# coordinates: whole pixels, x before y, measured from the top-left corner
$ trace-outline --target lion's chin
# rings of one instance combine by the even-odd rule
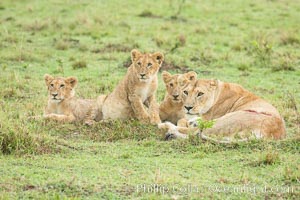
[[[173,99],[171,100],[175,103],[181,103],[181,99]]]
[[[198,114],[190,113],[186,113],[186,115],[191,116],[196,116],[200,114]]]
[[[140,79],[142,78],[138,79],[140,80],[140,82],[146,83],[150,80],[147,78]]]
[[[187,120],[195,119],[193,118],[198,117],[198,115],[192,114],[187,114],[186,112],[185,117]]]
[[[51,101],[54,103],[58,103],[62,101],[62,99],[53,99],[52,97]]]
[[[199,113],[196,113],[192,112],[194,113],[188,112],[187,112],[184,114],[190,118],[192,118],[196,116],[199,116]]]

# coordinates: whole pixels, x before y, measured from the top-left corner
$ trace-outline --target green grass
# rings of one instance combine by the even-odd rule
[[[263,199],[300,199],[300,145],[299,141],[300,107],[300,5],[297,0],[285,1],[250,0],[190,1],[175,0],[167,1],[59,1],[1,0],[0,5],[0,194],[0,199],[84,199],[88,198],[101,199],[199,199]],[[188,70],[195,70],[201,78],[215,78],[225,81],[238,83],[275,105],[285,119],[288,135],[284,141],[255,141],[242,144],[220,145],[204,143],[194,138],[184,141],[164,141],[161,133],[155,126],[143,125],[136,121],[114,122],[87,127],[81,124],[62,124],[41,120],[28,120],[28,117],[42,114],[47,97],[47,93],[43,78],[45,73],[57,76],[78,76],[79,84],[76,92],[79,97],[94,98],[103,93],[109,93],[124,76],[130,53],[134,47],[146,52],[160,51],[165,54],[165,68],[173,73]],[[164,87],[161,77],[157,94],[159,101],[163,100]],[[249,191],[233,192],[246,185]],[[148,187],[149,192],[140,191],[143,184]],[[159,193],[153,188],[153,184],[158,184]],[[162,193],[162,188],[169,188],[169,192]],[[282,189],[276,191],[276,186]],[[266,187],[268,192],[262,191]]]

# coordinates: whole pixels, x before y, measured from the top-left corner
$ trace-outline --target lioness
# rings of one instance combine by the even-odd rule
[[[127,73],[124,78],[117,86],[112,93],[107,96],[103,103],[102,111],[103,119],[120,119],[135,118],[145,123],[149,123],[156,124],[160,122],[159,113],[159,109],[158,105],[156,101],[155,93],[157,89],[158,83],[158,79],[157,75],[158,71],[162,64],[164,57],[162,53],[157,52],[152,54],[148,53],[144,54],[141,53],[137,50],[131,50],[131,56],[132,64],[128,69]]]
[[[48,103],[44,110],[44,118],[58,121],[63,122],[67,122],[82,121],[87,120],[87,116],[95,102],[94,100],[84,99],[77,99],[75,96],[75,87],[78,82],[77,78],[73,77],[66,77],[68,78],[60,77],[55,78],[50,75],[46,74],[44,76],[45,82],[48,88]]]
[[[178,74],[172,75],[164,70],[162,73],[163,80],[165,84],[166,89],[166,93],[165,97],[163,101],[160,105],[159,110],[160,119],[163,121],[168,121],[174,124],[177,124],[178,120],[179,120],[185,117],[185,114],[183,108],[183,104],[181,96],[181,92],[182,94],[181,88],[186,84],[197,79],[197,75],[196,73],[192,71],[184,74]]]
[[[202,119],[207,120],[215,120],[214,125],[210,128],[203,130],[199,135],[204,139],[210,139],[225,143],[233,141],[237,138],[239,142],[253,138],[265,138],[280,139],[285,137],[286,133],[284,121],[276,109],[269,103],[241,87],[240,85],[232,83],[227,83],[216,80],[197,80],[195,83],[187,85],[183,90],[183,97],[184,107],[186,115],[191,117],[201,115]],[[188,130],[197,126],[197,117],[189,121],[188,128],[180,127],[176,127],[170,123],[160,124],[159,127],[171,130],[172,137],[187,138],[187,135],[181,133],[188,132]]]

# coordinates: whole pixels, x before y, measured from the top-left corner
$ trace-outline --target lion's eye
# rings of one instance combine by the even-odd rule
[[[54,87],[54,84],[50,84],[51,87]]]
[[[199,92],[198,95],[198,97],[201,97],[204,93],[203,92]]]
[[[149,69],[152,65],[152,63],[148,63],[147,67],[148,65]]]
[[[60,88],[62,88],[66,85],[62,84],[61,83]]]
[[[173,87],[174,86],[173,83],[170,83],[170,87]]]
[[[141,66],[141,62],[138,62],[137,65]]]
[[[188,95],[188,91],[185,90],[184,93],[186,95]]]

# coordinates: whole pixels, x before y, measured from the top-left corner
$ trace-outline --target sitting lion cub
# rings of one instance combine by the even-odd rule
[[[160,119],[163,121],[168,121],[174,124],[177,124],[178,120],[179,120],[185,117],[185,114],[183,108],[183,104],[181,96],[182,91],[180,90],[183,86],[191,81],[195,81],[197,77],[196,73],[192,71],[184,74],[178,74],[172,75],[169,73],[163,70],[162,74],[163,80],[165,84],[166,88],[166,94],[164,99],[159,108],[160,113]]]
[[[160,123],[159,113],[159,109],[158,105],[156,101],[155,93],[157,89],[158,83],[158,79],[157,75],[158,71],[161,66],[164,59],[164,55],[158,52],[151,54],[149,53],[143,54],[136,50],[132,50],[131,55],[132,64],[128,69],[127,73],[121,82],[117,86],[112,93],[107,96],[103,101],[102,110],[103,119],[122,119],[135,118],[145,123],[149,123],[155,124]]]
[[[48,103],[44,111],[44,118],[58,121],[63,122],[67,122],[82,121],[87,120],[87,117],[90,111],[95,102],[94,100],[82,99],[77,99],[75,96],[75,87],[78,81],[75,77],[70,77],[66,78],[60,77],[55,78],[50,75],[46,74],[44,77],[48,90],[49,94],[48,99]]]
[[[228,143],[238,139],[235,141],[244,141],[253,138],[265,138],[280,139],[285,137],[286,133],[284,121],[276,109],[269,103],[248,91],[243,88],[239,85],[231,83],[227,83],[216,80],[198,80],[194,83],[188,84],[182,91],[183,102],[186,115],[191,119],[187,122],[187,127],[178,127],[170,123],[164,123],[159,125],[160,128],[166,128],[170,130],[168,136],[183,138],[187,138],[187,135],[182,133],[187,133],[191,130],[196,130],[199,117],[196,117],[200,115],[204,120],[214,120],[215,122],[213,126],[200,132],[200,137],[207,140],[212,140],[223,143]]]

